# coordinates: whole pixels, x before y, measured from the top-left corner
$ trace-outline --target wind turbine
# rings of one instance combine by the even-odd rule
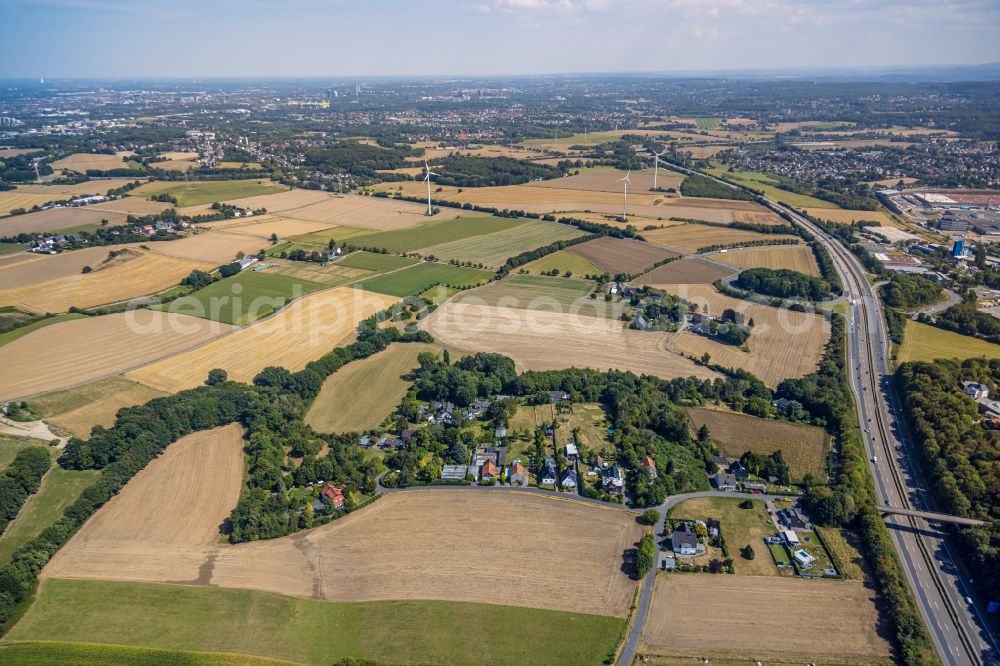
[[[663,150],[659,153],[653,152],[654,160],[654,171],[653,190],[658,190],[657,183],[658,171],[659,157],[663,154]]]
[[[431,176],[439,176],[430,170],[427,160],[425,158],[425,169],[426,173],[424,180],[427,185],[427,198],[428,204],[427,215],[429,216],[433,215],[431,201],[431,197],[430,180]]]
[[[620,179],[619,182],[624,182],[624,192],[623,215],[623,222],[627,222],[627,194],[628,186],[630,183],[630,169],[624,178]]]

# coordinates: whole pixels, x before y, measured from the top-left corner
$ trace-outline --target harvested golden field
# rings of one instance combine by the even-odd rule
[[[726,145],[712,145],[710,146],[687,146],[680,148],[681,152],[686,152],[692,157],[699,159],[703,159],[710,158],[725,150],[731,149],[732,146]]]
[[[172,207],[172,204],[147,200],[134,197],[122,197],[124,198],[109,201],[101,202],[89,206],[85,209],[101,211],[108,213],[121,213],[137,215],[147,215],[160,213],[167,209]]]
[[[802,479],[807,472],[818,478],[825,478],[826,458],[828,439],[824,431],[818,428],[772,419],[765,419],[723,409],[711,408],[685,408],[693,429],[697,431],[703,425],[708,427],[713,440],[718,443],[723,455],[740,458],[747,450],[769,455],[777,450],[781,450],[794,479]]]
[[[247,382],[266,366],[281,366],[293,371],[300,370],[310,361],[330,351],[364,319],[394,303],[397,298],[345,287],[338,287],[309,295],[294,302],[276,314],[198,347],[128,373],[129,378],[156,389],[172,393],[201,384],[212,368],[221,368],[227,371],[231,380]]]
[[[795,245],[793,246],[774,246],[729,250],[724,253],[712,253],[711,258],[715,260],[741,268],[750,268],[789,269],[808,275],[819,277],[820,273],[812,249],[805,245]]]
[[[327,193],[327,199],[303,207],[279,212],[281,216],[309,222],[319,222],[331,226],[335,225],[382,231],[388,231],[413,227],[427,220],[453,218],[457,215],[456,211],[446,209],[429,218],[426,214],[426,205],[377,197],[354,195],[338,196]]]
[[[643,237],[649,242],[663,247],[682,252],[694,252],[703,247],[724,244],[747,243],[757,241],[776,240],[781,239],[796,240],[795,236],[780,234],[762,234],[755,232],[732,228],[711,226],[698,224],[686,224],[667,228],[641,232]]]
[[[4,288],[0,293],[15,288],[37,285],[47,281],[80,274],[83,267],[88,265],[95,267],[108,257],[108,247],[92,247],[80,250],[52,255],[25,253],[10,255],[0,260],[0,283]],[[134,250],[138,245],[124,245],[113,248],[118,249],[128,248]]]
[[[753,318],[755,325],[747,344],[749,352],[695,333],[685,331],[679,335],[673,345],[674,349],[691,357],[700,358],[707,352],[711,357],[711,361],[726,367],[742,368],[751,372],[772,388],[785,378],[797,378],[815,371],[830,335],[830,327],[823,317],[815,314],[796,312],[732,298],[719,293],[710,285],[661,285],[664,289],[676,294],[698,306],[700,312],[719,317],[727,307],[743,314],[747,320]]]
[[[704,656],[752,661],[833,664],[890,663],[890,641],[878,631],[882,624],[878,616],[874,592],[859,581],[841,580],[814,580],[768,576],[700,575],[694,574],[660,574],[657,579],[649,619],[643,631],[639,650],[641,654],[686,657],[690,663]]]
[[[11,236],[23,233],[46,233],[64,230],[85,225],[99,225],[104,218],[112,225],[124,224],[126,218],[126,214],[98,210],[91,207],[62,207],[14,216],[0,220],[0,235]]]
[[[108,252],[107,247],[93,248],[102,252],[94,254],[91,273],[77,273],[30,283],[24,286],[0,290],[0,305],[13,305],[25,310],[38,313],[56,313],[68,311],[71,306],[85,308],[119,302],[160,291],[177,284],[194,269],[208,270],[214,268],[213,264],[133,249],[106,264],[102,263]],[[52,263],[31,262],[23,265],[27,269]],[[7,271],[0,270],[0,276],[6,277]]]
[[[108,179],[104,180],[89,181],[71,185],[47,185],[37,184],[16,186],[16,189],[0,192],[0,216],[8,215],[10,211],[19,208],[29,210],[36,205],[41,206],[50,202],[69,199],[81,195],[104,195],[110,190],[121,186],[131,181],[124,179]],[[4,223],[0,220],[0,230]]]
[[[550,370],[574,367],[586,367],[600,370],[617,369],[656,375],[665,378],[694,376],[713,379],[718,374],[665,349],[668,335],[625,330],[621,322],[603,318],[556,312],[448,302],[424,320],[423,326],[441,343],[465,351],[497,352],[511,357],[519,370]]]
[[[40,152],[44,149],[30,148],[26,149],[10,148],[2,148],[0,151],[0,159],[12,157],[39,152]]]
[[[272,234],[276,234],[280,240],[291,236],[300,235],[328,229],[335,225],[318,222],[310,222],[280,217],[273,215],[265,215],[247,220],[243,219],[235,223],[231,220],[217,223],[208,223],[213,228],[224,228],[228,233],[254,236],[260,238],[269,239]]]
[[[539,151],[513,146],[485,145],[475,149],[457,148],[441,148],[437,142],[418,142],[414,147],[421,147],[425,149],[424,155],[407,157],[404,161],[416,163],[422,163],[424,159],[434,160],[454,154],[460,154],[464,156],[485,157],[508,157],[516,159],[531,159],[540,155]]]
[[[527,186],[558,189],[569,189],[604,192],[624,193],[622,179],[627,172],[616,170],[595,170],[572,176],[547,180],[529,182]],[[637,171],[630,174],[629,194],[644,192],[648,193],[652,190],[653,178],[652,172],[641,172]],[[670,188],[679,188],[684,176],[661,167],[657,181],[658,187],[665,189]]]
[[[874,221],[884,226],[900,227],[899,223],[894,220],[893,217],[882,211],[849,210],[830,208],[806,208],[805,211],[810,215],[819,219],[844,224],[851,224],[861,221]]]
[[[635,274],[644,272],[656,263],[678,255],[674,253],[651,244],[633,240],[619,239],[606,236],[566,248],[567,252],[584,258],[611,275],[622,273]]]
[[[30,403],[31,409],[48,423],[81,438],[88,438],[94,425],[109,427],[113,425],[118,409],[142,404],[165,394],[119,376],[112,376],[72,389],[45,394],[32,399]]]
[[[303,207],[310,204],[327,200],[331,195],[323,191],[300,189],[276,189],[274,194],[265,194],[228,200],[224,203],[253,210],[265,207],[269,213],[277,213]],[[181,212],[197,209],[204,210],[208,208],[209,204],[183,208]]]
[[[388,599],[435,599],[503,604],[621,616],[627,614],[636,584],[621,571],[623,553],[635,545],[642,533],[631,512],[586,504],[570,499],[542,497],[516,492],[487,493],[440,489],[394,493],[333,523],[289,537],[234,546],[219,543],[218,528],[238,499],[242,469],[241,430],[235,425],[189,436],[172,445],[94,515],[45,568],[43,577],[184,583],[259,590],[330,601],[370,601]],[[483,584],[483,580],[505,582],[516,571],[517,584]],[[552,543],[559,543],[559,557],[552,556]]]
[[[164,453],[142,470],[92,517],[48,563],[42,575],[63,578],[85,578],[197,583],[200,568],[219,547],[219,528],[239,499],[243,469],[243,429],[238,423],[218,428],[193,433],[168,446]],[[150,566],[155,553],[162,553],[155,563],[159,578],[141,578]]]
[[[716,264],[693,257],[685,257],[656,268],[633,281],[635,286],[675,284],[711,284],[718,280],[734,275],[735,271],[724,268]]]
[[[64,389],[122,372],[198,345],[232,329],[229,325],[179,314],[170,314],[148,310],[135,310],[130,312],[71,320],[46,326],[14,340],[0,348],[0,401]]]
[[[305,418],[306,423],[319,432],[360,432],[378,427],[400,402],[405,395],[410,382],[402,378],[418,367],[417,358],[419,353],[428,351],[440,353],[440,348],[430,344],[407,343],[392,345],[387,349],[370,357],[348,364],[327,378]]]
[[[154,253],[189,260],[214,264],[212,268],[220,264],[233,261],[240,251],[247,255],[254,254],[271,245],[266,239],[224,231],[209,231],[191,235],[178,240],[154,243],[149,245]]]
[[[68,170],[84,173],[88,170],[108,171],[109,170],[127,168],[124,158],[135,155],[132,151],[120,151],[114,155],[86,153],[75,153],[52,163],[51,166],[55,171]]]
[[[438,186],[432,188],[432,197],[459,203],[470,203],[482,206],[540,212],[579,210],[590,210],[601,212],[622,213],[623,193],[604,192],[552,187],[535,187],[529,184],[520,185],[474,188],[465,188],[461,193],[457,187],[440,186],[442,191],[437,192]],[[426,186],[421,182],[406,181],[380,184],[374,189],[391,193],[400,192],[409,196],[426,197]],[[629,207],[653,207],[654,201],[661,199],[663,195],[638,192],[629,196]]]
[[[159,156],[166,158],[165,161],[154,162],[149,165],[155,169],[168,170],[177,170],[182,171],[198,167],[199,152],[186,151],[173,151],[171,152],[163,153]]]

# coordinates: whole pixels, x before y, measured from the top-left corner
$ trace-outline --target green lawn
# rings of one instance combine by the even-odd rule
[[[167,664],[174,666],[275,666],[295,663],[239,654],[211,653],[171,650],[163,650],[114,645],[82,643],[48,642],[24,642],[0,645],[0,662],[9,666],[49,666],[56,663],[65,666],[106,666],[114,664],[132,666],[160,666]]]
[[[908,361],[932,361],[937,358],[953,358],[964,359],[984,356],[988,358],[1000,358],[1000,346],[971,336],[967,336],[938,328],[930,325],[908,320],[905,327],[904,340],[897,357],[900,363]]]
[[[584,235],[584,232],[572,226],[551,222],[543,222],[530,220],[511,228],[488,234],[474,236],[427,247],[422,249],[423,254],[445,260],[455,259],[480,264],[498,269],[507,259],[523,252],[547,246],[557,241],[574,239]]]
[[[211,652],[238,652],[313,664],[328,664],[351,656],[388,664],[512,664],[537,663],[540,654],[547,663],[596,664],[612,654],[626,623],[622,618],[485,604],[411,600],[358,603],[332,603],[246,590],[188,586],[97,581],[48,579],[42,582],[34,604],[5,637],[11,641],[45,640],[111,644]]]
[[[288,189],[265,179],[238,180],[190,181],[181,182],[165,181],[156,181],[144,184],[130,192],[129,196],[148,198],[157,194],[167,193],[176,198],[178,207],[191,206],[247,197],[280,193]]]
[[[13,460],[19,451],[26,447],[39,444],[39,440],[27,439],[17,440],[12,436],[4,434],[0,434],[0,471],[6,468]]]
[[[686,500],[673,508],[669,514],[671,518],[702,519],[717,519],[721,526],[720,530],[727,543],[736,573],[744,575],[777,575],[777,570],[765,552],[766,545],[762,537],[776,534],[776,530],[770,519],[762,501],[752,501],[752,508],[744,509],[739,506],[747,497],[722,498],[713,497]],[[740,549],[747,545],[752,545],[755,553],[754,559],[748,560],[742,557]]]
[[[387,255],[361,251],[352,253],[336,261],[336,265],[379,272],[386,272],[415,264],[418,260],[396,255]]]
[[[806,195],[790,192],[776,187],[780,183],[779,179],[769,174],[751,171],[736,170],[728,172],[728,167],[714,163],[713,168],[707,169],[708,173],[763,192],[768,196],[778,201],[797,208],[839,208],[834,203]]]
[[[528,139],[522,142],[525,147],[543,147],[547,145],[556,144],[565,146],[578,145],[585,145],[592,146],[616,141],[618,137],[609,134],[595,133],[577,133],[568,137]]]
[[[467,238],[489,234],[514,228],[526,222],[522,220],[489,216],[472,216],[425,222],[414,227],[407,229],[374,233],[349,239],[349,244],[361,247],[383,248],[390,252],[409,252]]]
[[[487,282],[495,275],[489,271],[438,263],[424,262],[409,268],[356,282],[353,286],[367,290],[394,296],[402,297],[419,294],[435,284],[441,284],[453,287],[468,287]]]
[[[721,120],[717,118],[706,118],[693,118],[699,130],[700,129],[707,130],[720,128]]]
[[[500,305],[502,300],[505,307],[516,307],[528,309],[542,308],[550,310],[553,302],[567,307],[586,299],[595,287],[594,283],[577,279],[519,274],[512,274],[477,291],[469,296],[480,299],[488,305]]]
[[[348,242],[357,237],[368,235],[374,233],[369,229],[340,226],[300,235],[290,236],[289,240],[305,245],[304,249],[311,251],[318,248],[312,246],[319,245],[325,247],[329,245],[330,240],[340,243]]]
[[[54,465],[45,476],[39,490],[27,500],[14,520],[10,522],[0,539],[0,564],[6,563],[14,550],[33,538],[63,515],[64,510],[88,487],[99,478],[101,472],[92,470],[82,471],[66,470]]]
[[[0,256],[10,254],[16,253],[24,250],[28,247],[27,244],[11,243],[0,243]]]
[[[0,334],[0,346],[5,345],[31,332],[49,325],[65,321],[87,317],[87,315],[76,313],[66,313],[42,319],[9,331],[5,333]]]
[[[515,270],[523,268],[530,273],[538,274],[556,269],[561,275],[568,271],[574,276],[581,277],[588,275],[600,275],[605,272],[588,260],[565,250],[559,250],[522,266]]]
[[[322,284],[286,275],[245,270],[232,277],[223,279],[188,295],[152,308],[176,313],[185,314],[236,325],[246,324],[268,315],[284,306],[290,300],[327,287]]]

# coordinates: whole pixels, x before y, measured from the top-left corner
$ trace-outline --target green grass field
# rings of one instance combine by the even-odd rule
[[[984,356],[990,358],[1000,358],[1000,346],[971,336],[967,336],[937,328],[930,325],[908,320],[906,324],[903,344],[899,350],[897,358],[899,362],[914,361],[932,361],[938,358],[953,358],[964,359]]]
[[[424,262],[409,268],[357,282],[352,285],[366,290],[401,297],[419,294],[434,285],[439,284],[455,287],[469,287],[484,283],[492,278],[493,272],[483,270],[429,262]]]
[[[559,271],[561,275],[568,271],[574,276],[581,277],[588,275],[600,275],[605,272],[588,260],[565,250],[559,250],[522,266],[515,270],[524,269],[533,274],[539,274],[555,269]]]
[[[281,308],[291,300],[326,287],[326,285],[281,274],[248,271],[220,280],[191,294],[152,308],[176,313],[185,314],[236,325],[242,325],[264,317]]]
[[[339,243],[348,242],[357,237],[362,236],[369,235],[373,232],[369,229],[364,229],[351,227],[340,226],[304,234],[290,236],[288,239],[297,243],[302,244],[303,248],[310,251],[315,250],[317,245],[327,247],[331,239]],[[281,248],[284,249],[295,249],[293,248]]]
[[[133,666],[161,666],[167,664],[171,666],[280,666],[295,663],[239,654],[210,653],[130,647],[126,646],[83,643],[49,642],[23,642],[0,645],[0,662],[9,666],[49,666],[56,663],[65,666],[106,666],[110,665]]]
[[[305,422],[319,432],[339,433],[344,432],[360,432],[378,427],[403,399],[411,382],[402,378],[419,366],[416,359],[419,353],[429,351],[440,353],[440,348],[427,344],[407,343],[396,344],[370,357],[348,364],[327,378],[305,417]],[[364,409],[358,409],[357,405],[364,405]]]
[[[0,334],[0,346],[5,345],[27,334],[44,327],[61,322],[80,318],[84,318],[88,315],[77,313],[65,313],[42,319],[9,331],[5,333]]]
[[[768,515],[764,503],[760,501],[754,501],[752,508],[744,509],[739,506],[744,498],[725,498],[712,497],[687,500],[674,507],[669,514],[669,518],[702,519],[719,519],[721,533],[725,539],[734,563],[736,573],[744,575],[777,575],[777,570],[770,558],[764,556],[767,545],[763,540],[764,536],[775,534],[776,530]],[[743,559],[738,550],[749,544],[755,551],[755,558],[751,560]]]
[[[6,468],[13,460],[20,450],[29,446],[38,445],[41,440],[27,439],[17,440],[12,436],[4,434],[0,434],[0,471]]]
[[[350,244],[357,246],[383,248],[390,252],[409,252],[464,239],[511,229],[526,223],[522,220],[489,216],[471,216],[425,222],[409,229],[373,233],[349,239]]]
[[[738,170],[728,171],[728,167],[713,162],[714,166],[706,171],[718,177],[723,177],[734,182],[763,192],[768,196],[778,201],[797,208],[839,208],[836,204],[813,197],[784,190],[777,187],[780,181],[776,178],[768,174],[758,172]]]
[[[568,137],[527,139],[521,143],[525,146],[538,148],[554,144],[566,146],[577,145],[585,145],[592,146],[615,141],[617,137],[607,134],[595,133],[592,132],[588,133],[577,133]]]
[[[14,520],[10,522],[0,539],[0,565],[6,563],[14,550],[33,538],[63,515],[64,511],[82,492],[99,478],[101,472],[93,470],[79,471],[63,469],[54,465],[45,476],[38,491],[27,500]]]
[[[250,654],[311,664],[328,664],[347,657],[363,658],[386,664],[512,664],[537,663],[542,654],[546,663],[596,664],[612,654],[626,622],[620,618],[495,605],[436,601],[394,601],[359,603],[333,603],[260,592],[221,588],[77,580],[48,579],[42,582],[35,602],[5,638],[11,641],[48,640],[137,646],[163,649]]]
[[[540,248],[560,240],[568,240],[580,237],[585,233],[572,226],[550,222],[541,222],[532,220],[502,231],[462,239],[423,248],[423,253],[444,260],[456,259],[462,261],[481,263],[489,267],[498,268],[505,263],[508,258],[529,250]]]
[[[288,189],[265,179],[239,180],[191,181],[182,182],[158,181],[147,183],[129,192],[129,196],[133,196],[147,198],[157,194],[167,193],[176,198],[178,207],[191,206],[247,197],[280,193]]]
[[[0,243],[0,256],[17,253],[28,248],[27,244],[11,243]]]
[[[418,263],[418,260],[396,255],[386,255],[361,251],[352,253],[336,261],[336,265],[378,272],[385,272],[398,269]]]
[[[717,118],[710,118],[704,117],[702,118],[693,118],[699,130],[700,129],[708,130],[713,129],[718,129],[721,124],[721,120]]]
[[[567,307],[580,303],[580,299],[586,299],[595,286],[592,282],[577,279],[519,274],[513,274],[459,298],[495,306],[503,304],[504,306],[528,309],[550,308],[554,304]]]

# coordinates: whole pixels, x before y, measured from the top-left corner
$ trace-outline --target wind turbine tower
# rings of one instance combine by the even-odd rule
[[[654,160],[654,170],[653,191],[658,189],[657,183],[658,171],[659,158],[662,154],[662,150],[660,153],[653,152]]]
[[[624,183],[624,192],[623,215],[622,221],[627,222],[627,194],[628,186],[630,183],[630,169],[624,178],[619,181]]]
[[[424,178],[427,188],[427,215],[429,216],[433,215],[431,200],[431,195],[430,180],[431,176],[437,176],[439,175],[431,171],[425,158],[425,170],[426,174]]]

